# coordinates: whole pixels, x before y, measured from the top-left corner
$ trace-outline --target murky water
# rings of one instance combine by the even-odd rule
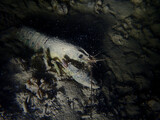
[[[158,11],[159,5],[158,1],[126,0],[100,1],[102,0],[92,1],[43,1],[26,1],[14,3],[7,1],[0,1],[0,18],[0,28],[1,32],[0,39],[0,54],[1,58],[0,63],[0,119],[38,119],[36,120],[44,119],[48,120],[52,119],[59,120],[108,120],[142,120],[159,119],[160,104],[159,93],[159,63],[160,59],[159,50],[159,16]],[[34,51],[33,46],[26,46],[24,42],[13,35],[14,31],[7,28],[23,28],[24,26],[38,32],[49,38],[56,37],[61,40],[82,48],[86,51],[92,56],[97,60],[102,60],[88,66],[84,63],[81,63],[70,56],[66,56],[63,58],[56,54],[54,59],[48,54],[50,50],[44,50]],[[100,89],[91,89],[83,84],[78,83],[72,76],[79,73],[71,70],[67,65],[73,68],[80,73],[84,73],[96,81]]]

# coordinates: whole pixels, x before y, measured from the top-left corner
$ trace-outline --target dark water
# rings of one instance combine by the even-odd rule
[[[57,37],[61,39],[79,46],[83,48],[88,52],[93,55],[101,51],[102,44],[102,40],[104,37],[104,30],[106,33],[108,26],[107,22],[97,17],[89,15],[81,15],[63,16],[62,18],[58,17],[58,19],[55,15],[55,18],[47,16],[41,15],[43,16],[39,15],[35,16],[34,14],[34,16],[30,16],[25,19],[24,22],[25,25],[37,30],[43,34],[49,35],[49,36],[53,37]]]

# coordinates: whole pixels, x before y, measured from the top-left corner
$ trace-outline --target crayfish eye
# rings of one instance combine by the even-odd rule
[[[79,58],[82,58],[84,56],[81,54],[80,53]]]

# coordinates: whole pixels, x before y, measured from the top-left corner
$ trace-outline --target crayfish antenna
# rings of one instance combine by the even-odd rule
[[[94,55],[92,56],[95,57],[101,54],[103,52],[100,52]]]
[[[89,60],[89,63],[96,63],[100,61],[105,61],[107,59],[94,59],[96,58]]]

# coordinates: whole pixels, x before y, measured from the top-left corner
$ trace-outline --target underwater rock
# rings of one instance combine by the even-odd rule
[[[48,75],[45,75],[46,73],[41,72],[41,76],[38,72],[40,71],[37,71],[31,70],[32,68],[28,69],[30,70],[25,69],[20,69],[13,74],[13,77],[16,73],[20,75],[16,75],[14,82],[16,83],[16,89],[14,103],[19,106],[18,107],[19,111],[23,112],[24,114],[25,115],[30,114],[34,116],[31,116],[35,119],[43,118],[44,116],[49,117],[53,119],[55,118],[58,120],[66,119],[71,120],[79,120],[82,116],[78,113],[85,114],[85,107],[88,106],[92,105],[96,105],[98,104],[98,100],[94,97],[93,96],[96,96],[97,92],[98,91],[93,91],[92,94],[89,88],[85,88],[81,87],[76,83],[71,82],[71,81],[66,79],[58,81],[51,79],[48,78]],[[20,67],[18,66],[25,64],[21,62],[23,61],[15,62],[12,58],[11,62],[17,65],[14,66],[16,67]],[[99,118],[99,119],[104,118],[106,117],[100,114],[96,113],[94,114],[98,114]],[[90,100],[91,95],[94,99],[94,102]],[[9,67],[10,71],[13,72],[12,68]],[[90,116],[90,111],[88,111],[88,115]],[[37,77],[38,78],[33,78],[33,76]],[[33,75],[36,74],[36,71],[38,75]],[[23,80],[22,78],[23,75]]]
[[[159,50],[160,48],[160,42],[158,38],[152,38],[148,40],[148,44],[145,46],[150,46],[148,47],[153,48]]]
[[[143,36],[141,30],[135,29],[133,27],[129,34],[130,36],[136,39],[141,39],[142,37],[140,36]]]
[[[154,111],[160,111],[160,102],[158,102],[154,100],[150,100],[149,102],[148,100],[148,104],[150,108]]]
[[[146,39],[150,39],[153,38],[153,35],[149,29],[144,28],[143,31],[144,34]]]
[[[149,89],[150,85],[150,81],[148,80],[142,76],[135,76],[135,81],[138,85],[139,89],[138,87],[139,90]]]
[[[160,24],[154,24],[150,26],[151,28],[151,29],[156,36],[160,37]]]
[[[103,11],[102,4],[103,6],[102,0],[97,0],[95,4],[95,7],[94,8],[96,13],[98,13],[98,14],[102,12]]]
[[[136,5],[138,5],[142,3],[144,1],[140,0],[132,0],[130,1]]]
[[[52,0],[51,5],[52,3],[53,8],[55,11],[54,12],[60,15],[64,15],[68,14],[68,8],[66,4],[64,3],[58,3],[57,1],[53,0]]]
[[[37,96],[37,98],[41,100],[45,98],[46,98],[47,100],[48,96],[47,92],[52,91],[52,89],[55,89],[51,87],[54,85],[50,84],[47,84],[42,78],[39,82],[37,79],[33,78],[29,79],[31,80],[28,80],[26,84],[24,85],[26,85],[26,89],[27,89]]]
[[[17,104],[18,103],[20,108],[23,109],[24,114],[25,113],[29,112],[28,109],[27,103],[29,98],[29,94],[25,93],[22,92],[22,93],[17,94],[16,99]]]
[[[119,95],[123,95],[128,93],[128,94],[132,92],[133,90],[133,88],[128,86],[117,86],[116,88]]]
[[[127,44],[127,40],[124,39],[121,35],[111,34],[110,36],[112,41],[113,41],[113,43],[117,44],[115,45],[125,46]]]
[[[145,8],[141,8],[137,7],[134,12],[133,15],[136,19],[140,20],[144,20],[146,18],[147,20],[146,12]]]
[[[138,106],[136,106],[133,104],[129,104],[125,106],[126,112],[127,112],[127,116],[125,117],[130,116],[135,117],[139,115],[139,110],[140,110]]]
[[[133,5],[129,2],[131,1],[119,1],[115,0],[109,1],[111,0],[105,0],[104,3],[104,5],[108,5],[110,9],[112,12],[109,12],[117,18],[122,19],[129,17],[133,12]]]
[[[72,9],[77,10],[83,13],[95,13],[95,2],[94,1],[90,1],[90,0],[86,2],[80,2],[72,0],[70,2],[70,7],[71,5]]]

